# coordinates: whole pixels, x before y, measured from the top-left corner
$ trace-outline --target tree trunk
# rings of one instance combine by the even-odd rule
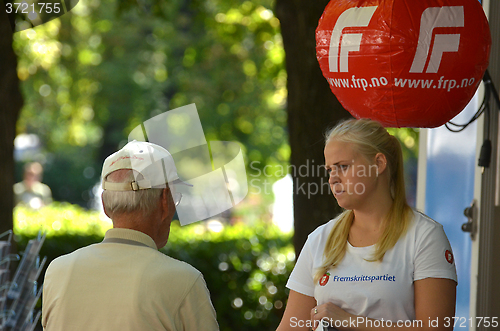
[[[14,144],[13,144],[16,132],[16,123],[23,101],[19,88],[19,82],[17,74],[17,58],[12,48],[13,36],[13,31],[6,12],[0,9],[0,198],[0,233],[13,228],[13,209],[14,199],[13,195],[14,173],[14,160],[13,156]]]
[[[324,170],[318,171],[324,163],[323,151],[324,147],[324,132],[340,119],[350,117],[349,113],[343,108],[332,93],[326,80],[323,76],[316,58],[315,45],[315,30],[328,0],[309,1],[305,0],[277,0],[276,7],[276,16],[280,19],[286,59],[288,97],[287,101],[289,140],[291,148],[291,168],[297,170],[292,174],[294,189],[294,224],[295,228],[294,243],[296,254],[298,255],[309,233],[322,224],[333,218],[340,210],[328,187],[328,178]]]

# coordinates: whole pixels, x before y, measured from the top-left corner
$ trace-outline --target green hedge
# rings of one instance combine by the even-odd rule
[[[175,221],[172,225],[168,244],[162,251],[168,255],[191,264],[203,273],[212,298],[221,330],[274,330],[281,319],[288,294],[285,285],[294,263],[295,257],[290,234],[283,234],[275,227],[259,222],[249,225],[226,226],[221,232],[217,233],[208,230],[205,222],[199,222],[182,228]],[[40,255],[48,258],[47,264],[56,257],[87,245],[101,241],[105,232],[112,225],[103,220],[99,212],[90,212],[73,205],[63,204],[55,204],[38,211],[32,211],[17,206],[15,210],[15,226],[16,240],[21,251],[29,239],[37,235],[42,230],[47,236]]]

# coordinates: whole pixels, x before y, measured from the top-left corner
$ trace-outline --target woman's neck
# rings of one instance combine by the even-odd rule
[[[363,204],[363,208],[353,210],[354,216],[349,235],[349,241],[351,245],[360,247],[373,245],[378,241],[384,230],[384,224],[387,216],[391,208],[393,201],[390,195],[385,195],[381,194],[370,203]]]

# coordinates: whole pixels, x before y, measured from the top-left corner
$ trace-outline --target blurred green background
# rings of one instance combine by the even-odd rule
[[[285,102],[286,96],[286,74],[284,70],[284,55],[278,21],[271,10],[273,1],[168,1],[159,9],[160,15],[153,13],[153,9],[140,7],[122,8],[113,0],[80,1],[70,13],[38,27],[16,33],[14,47],[19,58],[18,72],[25,101],[17,127],[18,134],[37,134],[42,150],[29,153],[18,151],[16,179],[21,180],[22,170],[19,164],[31,160],[41,161],[45,169],[44,180],[52,189],[55,200],[66,201],[88,207],[94,185],[99,181],[100,169],[104,158],[125,144],[128,134],[135,126],[160,113],[191,103],[196,103],[207,140],[238,141],[242,144],[247,160],[258,161],[258,168],[268,164],[286,164],[290,151],[287,143]]]
[[[110,0],[83,0],[69,13],[40,26],[14,34],[14,47],[18,57],[18,71],[25,103],[17,124],[16,155],[16,182],[22,179],[22,165],[29,161],[39,161],[44,167],[44,182],[51,187],[54,199],[92,208],[103,159],[125,144],[128,134],[135,126],[160,113],[192,103],[196,104],[207,140],[239,141],[246,157],[248,174],[256,176],[265,165],[286,167],[290,156],[286,125],[286,74],[279,20],[273,15],[273,0],[242,1],[226,0],[175,0],[157,4],[154,8]],[[412,129],[393,129],[403,143],[406,158],[410,165],[416,158],[417,132]],[[285,174],[273,172],[270,181],[275,181]],[[271,195],[263,198],[268,204],[272,202]]]

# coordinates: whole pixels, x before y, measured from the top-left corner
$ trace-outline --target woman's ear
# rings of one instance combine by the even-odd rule
[[[375,157],[375,163],[377,167],[377,175],[379,175],[383,173],[386,170],[387,166],[387,161],[386,156],[382,153],[377,153]]]

